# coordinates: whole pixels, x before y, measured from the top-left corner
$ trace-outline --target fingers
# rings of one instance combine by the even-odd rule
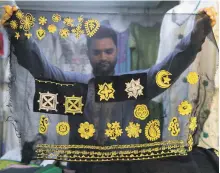
[[[198,14],[202,14],[203,13],[207,14],[207,15],[210,19],[210,23],[212,27],[216,24],[216,19],[217,13],[214,7],[208,7],[204,8],[200,10],[199,10]]]
[[[5,5],[3,8],[4,8],[4,13],[1,20],[1,24],[4,25],[6,21],[10,19],[14,12],[18,10],[18,7],[16,6]]]

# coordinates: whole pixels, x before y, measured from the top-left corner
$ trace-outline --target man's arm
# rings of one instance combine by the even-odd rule
[[[195,60],[197,53],[201,51],[201,47],[204,42],[206,37],[211,30],[210,20],[208,16],[204,14],[203,18],[198,19],[192,32],[180,41],[180,43],[175,47],[174,51],[167,56],[161,63],[157,64],[150,68],[147,72],[148,79],[147,80],[147,96],[149,100],[155,97],[165,91],[167,89],[161,88],[156,84],[156,77],[157,73],[161,70],[166,70],[168,71],[172,74],[171,79],[172,77],[171,84],[175,82],[185,69],[187,69],[191,63]]]

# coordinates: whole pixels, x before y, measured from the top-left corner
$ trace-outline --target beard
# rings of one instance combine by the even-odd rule
[[[98,63],[94,64],[92,64],[93,70],[93,74],[96,76],[105,76],[112,75],[114,74],[114,70],[116,63],[116,61],[112,62],[106,61],[99,61]]]

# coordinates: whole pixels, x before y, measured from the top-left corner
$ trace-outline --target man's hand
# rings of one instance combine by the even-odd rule
[[[4,13],[1,19],[1,24],[4,25],[12,16],[14,12],[18,10],[18,7],[16,6],[5,5],[3,8],[4,8]]]

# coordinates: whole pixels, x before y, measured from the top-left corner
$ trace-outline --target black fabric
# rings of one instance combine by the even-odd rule
[[[38,168],[11,168],[0,171],[0,173],[34,173],[36,171],[40,169],[41,168],[36,167]]]
[[[95,79],[95,93],[96,93],[95,97],[95,101],[98,102],[116,102],[130,100],[142,100],[147,98],[147,88],[145,87],[143,89],[143,95],[139,95],[137,98],[133,97],[128,98],[128,93],[125,91],[126,87],[126,83],[130,83],[132,80],[132,79],[136,81],[137,80],[141,81],[140,82],[141,87],[142,86],[146,86],[147,82],[147,74],[145,73],[138,73],[136,74],[129,74],[117,76],[97,76]],[[98,95],[99,89],[99,85],[103,85],[104,83],[108,83],[106,84],[112,83],[112,87],[115,91],[114,96],[114,98],[110,98],[109,100],[100,100],[100,96]]]

